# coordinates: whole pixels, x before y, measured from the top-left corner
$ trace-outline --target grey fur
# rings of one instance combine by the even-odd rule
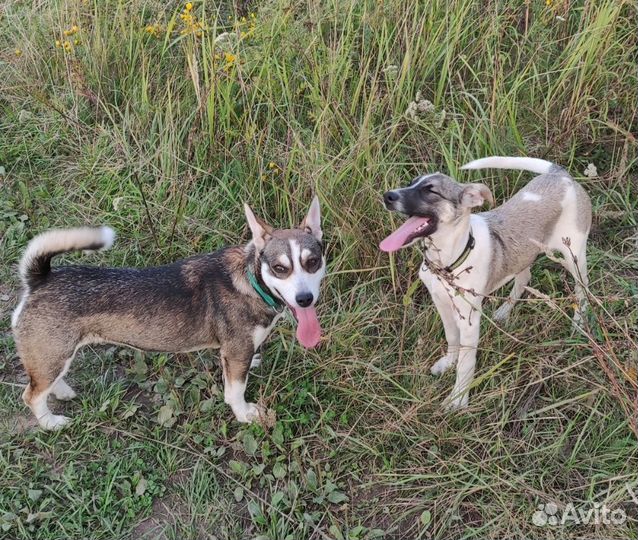
[[[571,179],[561,167],[555,166],[552,173],[544,174],[536,177],[510,199],[493,210],[477,214],[484,218],[488,224],[493,241],[491,255],[491,276],[485,292],[490,293],[508,276],[515,275],[531,265],[542,251],[541,245],[546,245],[563,211],[561,204],[569,185],[574,188],[577,196],[576,206],[579,207],[577,224],[580,231],[587,234],[591,223],[591,206],[588,196],[580,185],[572,181],[565,183],[565,178]]]

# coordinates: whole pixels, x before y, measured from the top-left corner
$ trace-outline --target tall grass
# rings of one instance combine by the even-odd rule
[[[106,538],[133,536],[139,518],[152,514],[174,538],[202,537],[204,528],[237,539],[246,531],[271,538],[373,538],[379,528],[389,538],[442,538],[533,536],[539,533],[529,519],[540,501],[622,503],[623,484],[636,476],[636,382],[636,130],[635,9],[624,0],[525,2],[307,0],[236,3],[194,2],[191,14],[204,24],[203,30],[184,24],[184,3],[135,0],[53,1],[41,3],[13,2],[0,7],[0,213],[2,294],[16,298],[15,264],[29,237],[48,227],[107,222],[120,232],[117,247],[97,262],[120,265],[158,264],[247,239],[241,203],[245,201],[279,227],[299,224],[314,192],[321,200],[330,269],[320,313],[328,337],[320,352],[305,353],[292,346],[290,327],[278,328],[251,391],[276,411],[284,436],[228,425],[223,404],[205,412],[186,401],[196,386],[202,400],[216,396],[196,385],[158,391],[156,381],[194,380],[211,355],[189,355],[181,372],[164,355],[130,361],[146,375],[119,377],[128,358],[106,362],[114,352],[87,353],[76,377],[95,392],[85,399],[72,437],[10,432],[0,452],[7,467],[0,475],[0,514],[35,504],[19,489],[22,482],[47,483],[50,454],[80,470],[77,486],[106,496],[99,512],[75,510],[58,498],[50,503],[60,519],[37,527],[13,520],[11,534],[47,538],[66,534]],[[511,325],[503,329],[487,322],[482,332],[479,375],[469,413],[445,417],[438,408],[451,380],[435,381],[426,373],[442,353],[443,335],[436,311],[421,287],[414,288],[420,257],[416,250],[388,258],[377,250],[378,241],[398,223],[380,205],[380,193],[420,173],[441,170],[467,182],[479,179],[458,170],[469,159],[498,154],[539,156],[567,167],[592,196],[595,222],[590,245],[592,320],[587,335],[571,335],[567,314],[572,303],[569,280],[545,258],[534,268],[532,285],[552,299],[530,296],[517,308]],[[146,499],[132,499],[127,511],[109,502],[106,485],[90,474],[90,453],[106,464],[111,453],[108,429],[120,430],[117,441],[147,464],[106,477],[135,484],[141,471],[157,484]],[[21,377],[9,331],[9,300],[2,309],[0,365],[7,372],[0,396],[12,419],[24,413],[15,384]],[[481,176],[501,202],[522,187],[530,175],[505,171]],[[286,480],[228,468],[229,459],[273,466],[273,460],[287,465]],[[180,403],[180,422],[168,431],[155,425],[156,404]],[[327,503],[327,478],[348,495],[348,506]],[[130,379],[150,398],[131,415]],[[635,520],[600,533],[612,538],[635,534]],[[243,456],[247,434],[272,453]],[[575,527],[549,531],[562,538],[591,534],[593,529]],[[178,505],[173,522],[162,516],[158,500]],[[73,496],[66,480],[51,480],[58,492]],[[315,471],[323,488],[314,489],[307,470]],[[238,483],[246,491],[240,504],[232,497]],[[582,175],[589,162],[597,165],[597,177]],[[287,493],[285,501],[273,504],[271,496],[277,490]],[[112,375],[96,381],[92,368]]]

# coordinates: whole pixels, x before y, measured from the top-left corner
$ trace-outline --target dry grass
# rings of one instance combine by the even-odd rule
[[[619,0],[530,2],[407,1],[259,2],[247,6],[196,2],[191,13],[206,25],[202,33],[179,17],[185,6],[172,3],[67,0],[36,4],[12,1],[0,8],[0,234],[0,311],[0,537],[27,538],[156,538],[370,539],[375,538],[635,538],[637,509],[624,484],[636,487],[638,463],[636,440],[637,217],[635,24],[633,4]],[[19,397],[24,378],[8,327],[17,291],[15,265],[30,236],[49,227],[106,222],[120,232],[115,249],[90,264],[153,265],[247,239],[241,204],[245,199],[278,226],[298,223],[313,192],[321,197],[330,264],[320,314],[327,338],[320,351],[306,352],[296,346],[290,326],[280,325],[270,340],[263,365],[252,377],[248,392],[278,413],[274,430],[236,425],[220,396],[220,377],[214,354],[142,355],[114,348],[88,349],[70,374],[81,400],[63,407],[77,419],[69,429],[54,435],[31,429]],[[496,154],[541,156],[567,166],[592,196],[595,219],[589,250],[592,312],[586,334],[570,332],[571,283],[558,266],[543,257],[533,269],[532,287],[547,296],[527,295],[504,328],[484,320],[476,386],[469,411],[445,416],[439,406],[453,382],[429,376],[429,366],[443,354],[443,329],[424,288],[414,287],[420,257],[416,251],[389,258],[375,247],[395,223],[379,204],[380,192],[421,172],[441,170],[469,182],[457,168],[469,159]],[[537,528],[531,519],[539,503],[590,509],[596,502],[628,513],[625,523]],[[503,172],[481,175],[501,202],[523,186],[529,175]],[[157,424],[158,409],[168,403],[179,416],[171,429]],[[433,104],[433,111],[406,115],[418,93]],[[67,38],[81,40],[70,52],[54,45]],[[582,175],[589,162],[599,169],[596,178]],[[499,301],[486,302],[488,317]]]

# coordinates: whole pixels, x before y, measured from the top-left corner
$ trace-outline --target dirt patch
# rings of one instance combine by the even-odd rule
[[[180,513],[180,506],[178,497],[174,495],[170,495],[157,500],[153,503],[151,515],[138,524],[131,532],[130,538],[142,540],[167,540],[169,537],[167,533],[171,528],[174,528],[177,522],[176,513]],[[183,516],[188,514],[186,508],[181,508]]]
[[[177,494],[173,493],[154,501],[152,506],[151,515],[139,523],[131,532],[129,537],[133,540],[168,540],[168,538],[180,537],[178,528],[180,522],[195,525],[198,530],[195,539],[208,540],[215,537],[203,525],[193,521],[188,507]],[[169,478],[167,485],[168,490],[187,480],[187,473],[177,473]]]
[[[19,386],[23,386],[27,384],[29,380],[22,364],[18,357],[14,355],[5,354],[2,364],[3,364],[3,368],[0,373],[0,381],[18,385]]]
[[[0,433],[9,436],[21,435],[32,430],[37,429],[38,425],[36,418],[30,413],[12,415],[6,418],[0,418]]]
[[[18,292],[12,288],[4,284],[0,284],[0,320],[4,328],[5,318],[6,320],[6,327],[10,329],[10,317],[18,302]]]
[[[406,512],[406,503],[397,504],[399,495],[396,489],[390,486],[375,483],[362,488],[351,487],[351,506],[357,514],[368,516],[363,520],[369,528],[379,528],[386,531],[386,539],[390,540],[410,538],[416,536],[414,528],[418,518],[415,513]]]

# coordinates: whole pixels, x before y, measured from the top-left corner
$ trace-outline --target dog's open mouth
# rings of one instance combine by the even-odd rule
[[[321,328],[316,314],[316,310],[314,306],[304,308],[298,307],[294,307],[287,303],[297,322],[296,336],[301,345],[307,348],[313,348],[319,343],[321,336]]]
[[[431,217],[414,216],[410,218],[394,232],[387,237],[380,243],[379,248],[385,252],[394,252],[409,244],[414,240],[418,238],[427,236],[432,233],[435,227],[435,219]]]

